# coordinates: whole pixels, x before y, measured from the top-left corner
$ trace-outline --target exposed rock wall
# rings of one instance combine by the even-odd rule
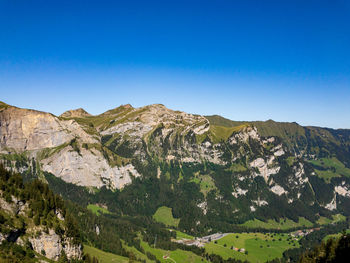
[[[42,169],[53,174],[67,182],[82,186],[91,186],[99,188],[105,185],[110,188],[115,189],[123,188],[127,184],[131,183],[132,179],[130,176],[139,177],[140,175],[133,166],[132,164],[120,167],[111,167],[101,153],[95,149],[86,149],[82,148],[78,154],[72,147],[66,147],[61,151],[54,155],[42,161],[43,166]]]
[[[67,133],[60,124],[59,120],[51,114],[32,110],[21,109],[13,107],[9,107],[0,112],[0,147],[12,149],[19,151],[31,150],[35,150],[50,147],[55,147],[67,142],[73,138],[73,136]]]
[[[62,254],[63,250],[66,255],[68,259],[74,258],[79,259],[82,257],[82,250],[80,245],[73,245],[70,239],[63,239],[58,235],[50,228],[49,233],[41,232],[41,235],[37,237],[33,237],[29,238],[29,240],[34,250],[35,251],[40,254],[44,254],[48,258],[52,260],[58,260]]]

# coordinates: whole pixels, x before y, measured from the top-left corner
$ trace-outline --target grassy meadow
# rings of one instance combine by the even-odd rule
[[[110,213],[107,209],[94,204],[90,204],[87,206],[87,210],[88,209],[92,212],[98,216],[103,213]]]
[[[274,220],[269,219],[267,222],[261,221],[257,219],[247,221],[240,225],[245,226],[251,228],[275,229],[285,230],[294,228],[299,227],[312,227],[313,223],[304,218],[300,217],[298,222],[295,222],[289,219],[282,219],[278,222]]]
[[[92,258],[93,256],[96,257],[99,261],[101,263],[110,263],[114,262],[119,263],[128,263],[129,261],[129,259],[128,258],[117,255],[111,253],[105,252],[96,248],[86,245],[84,245],[84,252],[89,254]]]
[[[247,260],[251,262],[263,262],[277,258],[281,258],[284,251],[290,248],[299,247],[299,243],[287,234],[278,234],[272,233],[268,234],[256,233],[239,233],[235,234],[229,234],[221,239],[209,243],[205,245],[205,248],[208,253],[214,253],[223,257],[224,259],[233,258],[241,260]],[[245,252],[236,251],[235,248],[240,249],[244,248]]]
[[[153,216],[154,220],[158,222],[162,223],[168,226],[170,226],[177,227],[179,223],[180,219],[177,219],[173,217],[172,210],[171,208],[164,206],[160,207],[159,207]]]

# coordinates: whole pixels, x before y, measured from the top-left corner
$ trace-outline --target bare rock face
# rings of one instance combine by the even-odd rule
[[[326,204],[324,207],[329,210],[332,211],[337,209],[336,194],[334,194],[334,196],[330,203]]]
[[[102,135],[110,135],[115,133],[122,134],[128,134],[129,136],[136,137],[141,137],[148,133],[148,132],[152,130],[152,126],[139,122],[129,122],[125,123],[122,123],[112,127],[106,130],[101,132]]]
[[[49,234],[43,233],[38,237],[30,238],[29,239],[30,243],[32,244],[33,250],[40,254],[44,253],[47,258],[54,260],[58,260],[61,254],[62,248],[61,240],[59,236],[52,230],[50,228]]]
[[[0,234],[0,244],[4,241],[6,240],[8,235],[1,233]]]
[[[335,186],[334,191],[338,194],[345,197],[350,197],[350,192],[349,187],[345,186],[347,185],[344,185],[340,186]]]
[[[74,258],[77,259],[81,259],[83,254],[82,248],[80,244],[78,245],[73,244],[71,239],[65,239],[63,243],[64,243],[63,248],[64,251],[67,256],[68,259]]]
[[[282,195],[288,192],[283,188],[283,187],[279,185],[274,185],[276,186],[273,186],[270,190],[277,195],[281,196]]]
[[[73,135],[66,132],[56,117],[51,114],[32,110],[21,109],[13,107],[9,107],[0,111],[0,149],[13,149],[17,151],[35,150],[50,147],[55,147],[60,145],[73,139]]]
[[[259,157],[260,158],[258,158],[250,163],[250,166],[259,170],[259,173],[255,175],[264,177],[265,181],[267,182],[270,175],[276,174],[279,172],[280,168],[281,167],[269,167],[272,165],[274,158],[275,157],[270,157],[270,158],[266,163],[264,159]]]
[[[76,185],[100,188],[105,185],[109,188],[114,189],[118,189],[122,188],[127,184],[132,182],[131,176],[137,177],[141,176],[131,164],[120,167],[111,167],[101,153],[95,149],[91,149],[87,150],[83,148],[81,149],[80,153],[74,151],[72,147],[67,147],[56,154],[42,161],[43,166],[43,170],[51,173],[65,181]]]
[[[82,250],[80,245],[74,245],[68,240],[62,240],[60,236],[55,233],[54,230],[50,229],[48,234],[43,231],[40,236],[36,237],[29,238],[30,243],[31,243],[34,250],[35,251],[40,254],[44,254],[48,258],[52,260],[58,260],[62,253],[64,251],[68,259],[74,258],[79,259],[82,257]]]
[[[17,214],[23,215],[28,207],[28,204],[26,204],[22,201],[13,196],[11,196],[12,200],[10,203],[6,201],[2,198],[0,198],[0,209],[3,211],[8,213],[12,215],[19,215]],[[0,190],[0,195],[2,195],[2,193]]]
[[[69,110],[60,115],[60,117],[69,118],[84,117],[91,116],[91,114],[90,114],[83,109],[81,108],[80,108],[73,110]]]

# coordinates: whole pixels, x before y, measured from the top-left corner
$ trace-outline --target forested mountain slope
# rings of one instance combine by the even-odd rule
[[[22,173],[25,178],[37,177],[48,182],[50,186],[64,197],[82,204],[97,203],[105,206],[116,214],[133,216],[138,215],[151,216],[162,206],[172,208],[173,217],[179,219],[178,228],[191,233],[204,234],[216,231],[231,231],[235,227],[252,219],[269,220],[289,219],[296,222],[306,221],[312,224],[323,218],[331,218],[336,214],[350,215],[350,131],[313,127],[304,127],[295,123],[261,122],[234,122],[218,116],[200,116],[171,110],[159,104],[136,108],[129,105],[123,105],[94,117],[82,109],[69,111],[59,116],[33,110],[22,109],[1,103],[0,108],[0,157],[6,167]]]
[[[50,262],[49,260],[59,260],[62,262],[83,262],[83,255],[81,242],[77,226],[73,218],[67,211],[62,198],[49,190],[48,185],[36,180],[24,184],[22,178],[19,174],[12,174],[0,166],[0,262],[40,262]]]
[[[331,238],[324,242],[320,245],[316,247],[301,256],[300,263],[308,263],[327,262],[331,263],[342,262],[348,262],[350,254],[350,235],[344,233],[338,238]]]

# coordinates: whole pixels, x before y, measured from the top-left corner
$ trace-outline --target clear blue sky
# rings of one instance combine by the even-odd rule
[[[170,108],[198,114],[219,114],[234,120],[260,120],[295,121],[301,124],[345,128],[350,128],[350,1],[344,0],[260,1],[239,0],[157,1],[73,1],[32,1],[0,0],[0,100],[20,107],[33,108],[59,114],[68,109],[82,107],[94,115],[123,104],[130,103],[136,107],[159,102]]]

